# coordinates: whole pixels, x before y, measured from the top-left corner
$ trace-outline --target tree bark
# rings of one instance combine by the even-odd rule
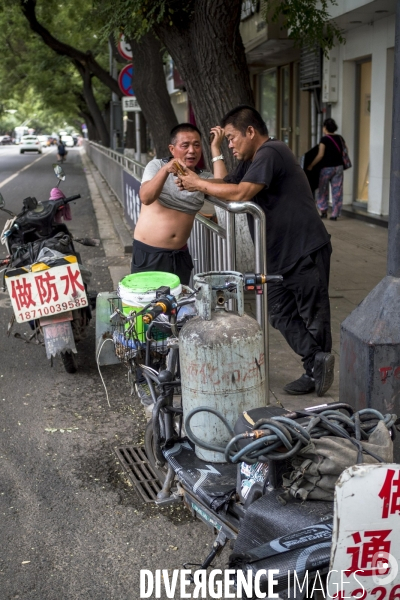
[[[98,63],[90,51],[83,52],[69,45],[62,42],[56,38],[42,25],[38,21],[36,15],[36,0],[20,0],[21,11],[28,21],[31,29],[43,39],[44,43],[54,50],[57,54],[68,57],[75,62],[79,62],[84,67],[88,67],[90,71],[94,75],[113,92],[120,97],[123,95],[116,80]]]
[[[179,123],[172,106],[166,84],[161,51],[161,44],[151,32],[141,38],[139,42],[130,40],[133,55],[134,71],[132,82],[134,91],[147,123],[153,139],[157,156],[162,157],[169,155],[168,147],[170,139],[170,130]]]
[[[94,122],[92,116],[89,111],[84,95],[80,92],[76,92],[75,95],[77,103],[78,109],[78,114],[83,120],[87,126],[89,139],[94,140],[101,139],[98,133]],[[79,131],[81,131],[81,127],[79,127]]]
[[[87,127],[89,140],[95,141],[96,140],[100,137],[98,133],[93,120],[91,116],[87,110],[86,111],[81,109],[79,112],[80,115],[83,119]]]
[[[189,18],[175,21],[174,25],[164,24],[156,27],[155,31],[168,50],[185,84],[194,112],[197,124],[203,135],[203,149],[206,161],[210,169],[210,151],[208,142],[210,127],[218,124],[225,113],[239,104],[245,104],[254,106],[254,102],[244,48],[239,29],[242,0],[196,0],[193,4],[193,11]],[[254,269],[254,249],[248,228],[246,215],[236,215],[236,252],[237,270],[244,272]],[[226,145],[223,150],[228,170],[232,169],[235,162]],[[217,208],[218,220],[223,225],[224,211]]]
[[[92,85],[92,75],[89,69],[88,65],[83,66],[82,64],[76,61],[73,61],[83,80],[83,93],[86,104],[94,122],[100,139],[97,140],[105,146],[109,147],[110,138],[108,129],[94,95]]]
[[[244,48],[239,29],[242,0],[197,0],[193,4],[193,11],[189,17],[176,19],[173,25],[165,24],[155,27],[155,31],[167,48],[185,84],[195,114],[196,122],[202,132],[204,139],[208,140],[210,127],[219,123],[223,115],[238,104],[248,104],[254,106],[254,102]],[[225,152],[228,168],[232,167],[234,163],[230,153]],[[210,157],[208,144],[203,145],[208,164]]]

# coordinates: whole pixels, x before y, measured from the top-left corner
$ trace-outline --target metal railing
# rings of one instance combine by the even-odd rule
[[[105,147],[97,143],[84,140],[83,145],[86,152],[118,199],[120,203],[124,206],[124,196],[123,179],[122,175],[124,170],[135,178],[140,182],[144,171],[144,165],[113,150]]]
[[[267,274],[266,230],[265,213],[259,206],[252,202],[226,202],[212,198],[208,198],[211,203],[225,211],[225,228],[198,214],[197,213],[188,244],[194,265],[194,274],[207,271],[213,271],[236,270],[236,237],[235,214],[252,214],[254,221],[254,270],[258,273]],[[123,171],[127,172],[140,182],[144,169],[143,165],[112,150],[104,147],[96,143],[85,141],[84,146],[86,152],[120,201],[124,206]],[[267,294],[265,289],[264,293],[256,296],[256,318],[263,331],[266,380],[266,389],[269,390],[269,349],[267,307]],[[134,210],[131,214],[135,223],[138,217],[138,210]]]

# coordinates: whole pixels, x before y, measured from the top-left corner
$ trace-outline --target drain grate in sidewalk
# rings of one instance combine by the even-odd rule
[[[154,502],[157,497],[157,493],[161,490],[162,486],[148,460],[144,446],[127,446],[114,449],[117,456],[128,476],[146,503],[147,502]]]

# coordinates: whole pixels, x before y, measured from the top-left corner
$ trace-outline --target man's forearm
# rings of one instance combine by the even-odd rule
[[[158,199],[161,193],[169,174],[165,169],[160,169],[156,174],[151,180],[147,181],[143,184],[140,189],[139,194],[141,202],[146,205],[150,205]]]
[[[213,163],[213,174],[215,179],[222,180],[223,182],[223,178],[228,174],[227,171],[224,160],[219,160]]]
[[[226,183],[221,180],[211,179],[205,180],[201,180],[195,184],[198,190],[210,196],[213,196],[221,200],[238,202],[243,201],[247,201],[249,198],[243,198],[243,193],[236,184],[230,184]]]

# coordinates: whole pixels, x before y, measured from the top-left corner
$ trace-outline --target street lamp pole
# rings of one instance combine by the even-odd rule
[[[387,274],[396,278],[400,277],[400,1],[398,0],[396,8],[395,43],[394,66],[393,105],[392,132],[391,161],[390,189],[389,202],[388,254],[387,265]]]

